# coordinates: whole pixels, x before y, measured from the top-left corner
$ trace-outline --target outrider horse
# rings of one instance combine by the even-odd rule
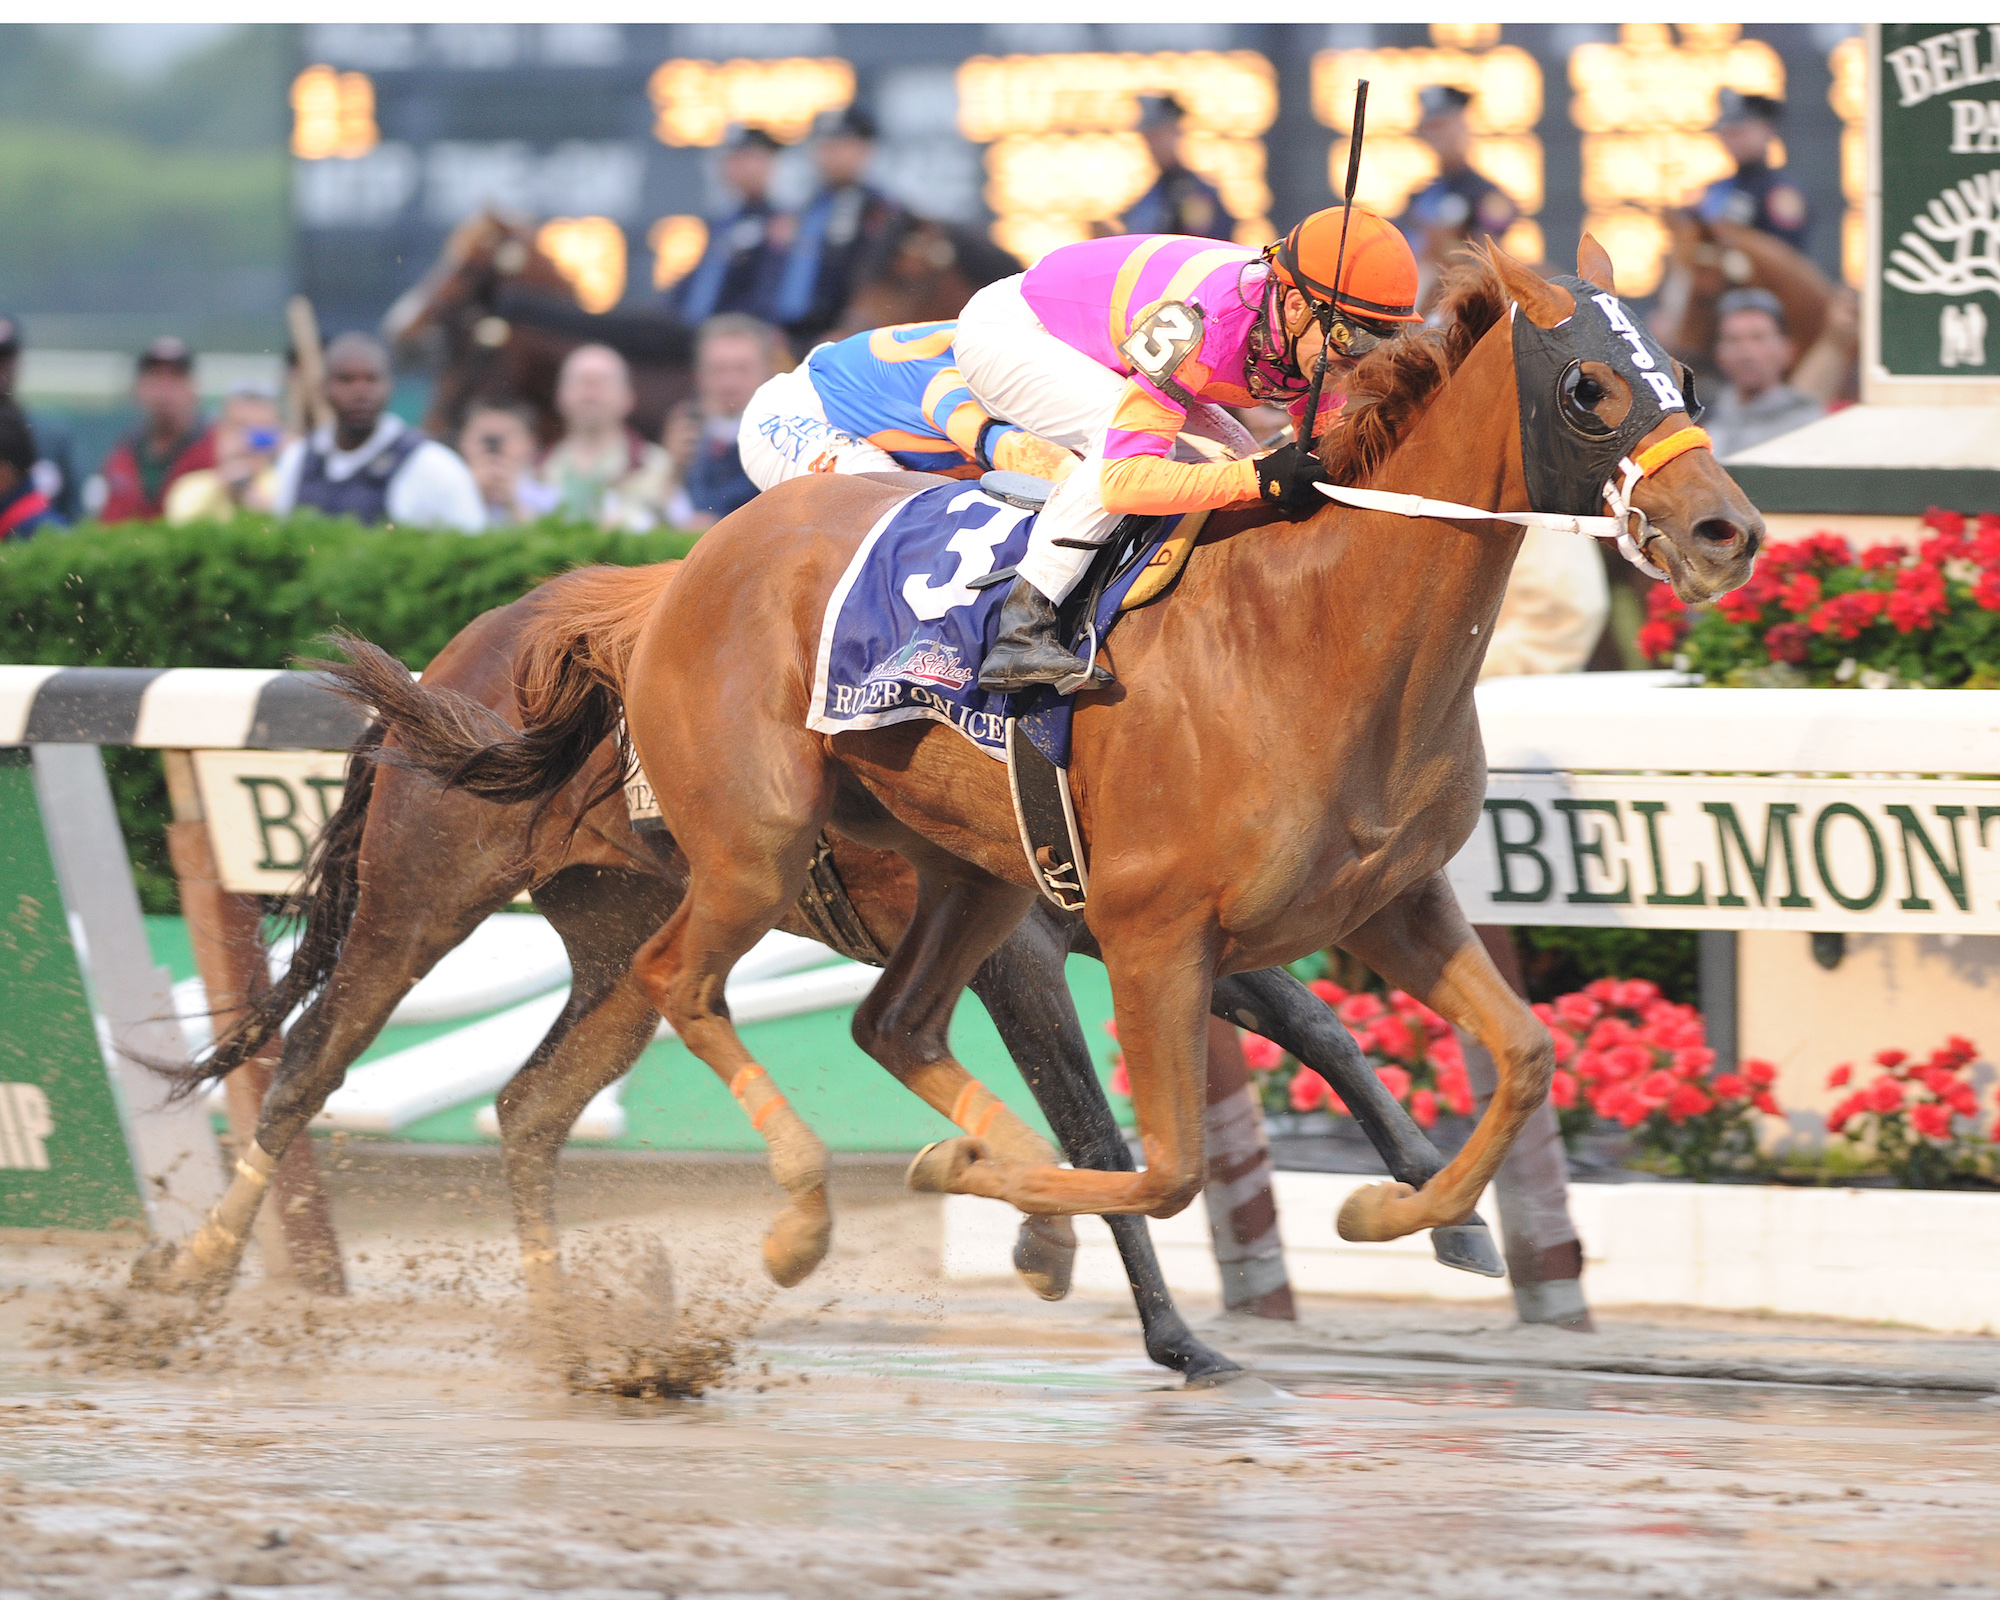
[[[1497,1061],[1499,1089],[1470,1142],[1420,1189],[1399,1182],[1358,1190],[1339,1218],[1346,1238],[1385,1239],[1464,1220],[1551,1080],[1549,1036],[1497,973],[1457,906],[1443,871],[1480,815],[1485,768],[1472,691],[1520,538],[1489,523],[1331,506],[1296,524],[1254,510],[1211,517],[1174,595],[1126,619],[1112,643],[1118,682],[1078,697],[1070,776],[1091,865],[1087,926],[1107,965],[1147,1163],[1143,1172],[1063,1170],[1038,1154],[1039,1140],[1006,1114],[920,1155],[913,1185],[1005,1199],[1028,1213],[1177,1213],[1201,1187],[1204,1035],[1215,980],[1338,945],[1479,1038]],[[690,867],[687,897],[635,958],[636,979],[682,1039],[758,1118],[781,1096],[734,1031],[722,995],[729,969],[798,899],[823,828],[905,856],[918,879],[914,915],[855,1024],[856,1038],[903,1083],[947,1116],[986,1097],[950,1050],[946,1027],[960,992],[1036,899],[1003,769],[942,725],[914,724],[827,736],[805,728],[823,612],[858,544],[904,491],[891,483],[817,476],[776,488],[716,527],[651,605],[553,604],[528,640],[527,731],[476,751],[412,738],[405,755],[493,797],[526,800],[559,792],[624,714],[632,744]],[[1331,480],[1495,510],[1532,509],[1531,480],[1552,512],[1608,499],[1599,446],[1648,468],[1622,491],[1644,515],[1637,538],[1685,601],[1704,601],[1745,581],[1763,530],[1759,516],[1705,448],[1646,452],[1690,436],[1685,411],[1662,412],[1672,384],[1613,296],[1609,259],[1586,237],[1577,289],[1602,291],[1588,317],[1575,294],[1493,251],[1469,263],[1448,293],[1442,327],[1386,345],[1354,372],[1347,420],[1322,442]]]
[[[621,796],[603,792],[617,768],[615,744],[604,741],[545,813],[529,802],[503,808],[372,758],[410,722],[409,675],[381,652],[367,652],[372,698],[384,717],[357,742],[345,791],[294,899],[301,943],[284,977],[227,1027],[215,1051],[183,1080],[190,1086],[227,1076],[304,1007],[288,1035],[257,1133],[258,1149],[281,1158],[417,980],[489,915],[526,889],[565,941],[574,974],[570,999],[554,1027],[498,1098],[504,1164],[530,1296],[543,1317],[560,1309],[562,1284],[554,1200],[555,1160],[575,1121],[593,1095],[628,1070],[652,1036],[657,1014],[629,971],[634,953],[675,908],[686,884],[685,864],[669,836],[634,833]],[[1060,972],[1078,924],[1044,906],[996,954],[973,982],[1071,1159],[1103,1167],[1126,1159]],[[1335,1017],[1285,973],[1261,973],[1223,985],[1217,1006],[1256,1022],[1336,1083],[1379,1140],[1393,1171],[1423,1176],[1443,1161],[1374,1079]],[[630,602],[623,575],[593,571],[561,577],[467,625],[426,669],[424,683],[515,727],[523,720],[517,689],[523,637],[556,597],[610,583]],[[862,928],[836,944],[876,965],[909,920],[915,882],[900,857],[837,839],[833,863]],[[1169,1297],[1142,1223],[1123,1217],[1113,1223],[1154,1360],[1201,1378],[1234,1369],[1188,1331]],[[185,1250],[153,1254],[138,1275],[152,1286],[214,1292],[228,1286],[263,1187],[242,1173],[212,1222]],[[1016,1261],[1037,1291],[1054,1298],[1067,1286],[1072,1242],[1065,1225],[1043,1222],[1024,1236]],[[789,1276],[809,1271],[818,1258],[787,1253],[775,1264]],[[787,930],[825,939],[826,926],[794,912]],[[677,570],[671,563],[649,570],[657,585]],[[1483,1240],[1440,1241],[1473,1252]],[[414,704],[420,722],[435,701]]]

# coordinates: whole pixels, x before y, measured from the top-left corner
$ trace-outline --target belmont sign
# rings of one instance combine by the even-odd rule
[[[1491,774],[1479,823],[1448,873],[1468,917],[1479,923],[1694,928],[2000,933],[2000,782],[1823,778],[1639,776],[1503,772]],[[294,885],[319,830],[340,800],[346,755],[320,752],[197,751],[196,772],[224,887],[236,892],[282,893]]]
[[[1479,827],[1447,871],[1466,914],[1476,923],[1828,931],[2000,933],[2000,783],[1941,780],[1589,775],[1551,772],[1491,774]]]

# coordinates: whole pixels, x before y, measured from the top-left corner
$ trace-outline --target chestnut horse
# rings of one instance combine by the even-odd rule
[[[1342,1208],[1342,1235],[1377,1241],[1463,1221],[1550,1085],[1549,1035],[1499,975],[1459,910],[1443,872],[1480,815],[1485,762],[1471,693],[1521,536],[1490,524],[1330,506],[1295,524],[1256,509],[1211,517],[1174,595],[1125,619],[1113,641],[1117,683],[1078,696],[1070,777],[1091,866],[1086,925],[1108,968],[1147,1166],[1140,1173],[1066,1169],[951,1056],[947,1025],[963,987],[1036,901],[1003,767],[931,722],[825,736],[805,728],[822,615],[857,546],[906,490],[863,478],[813,477],[780,486],[717,525],[651,605],[551,607],[528,640],[527,729],[473,752],[405,750],[477,791],[523,799],[556,793],[624,713],[628,735],[690,869],[687,897],[635,958],[634,976],[683,1041],[726,1082],[754,1120],[784,1114],[782,1096],[736,1035],[722,997],[729,969],[797,901],[822,829],[904,855],[918,879],[913,917],[855,1023],[856,1038],[903,1083],[967,1132],[918,1156],[912,1186],[1003,1199],[1029,1214],[1178,1213],[1201,1188],[1206,1021],[1216,980],[1338,945],[1481,1040],[1497,1062],[1498,1091],[1468,1144],[1428,1181],[1364,1187]],[[1589,437],[1652,466],[1628,488],[1641,542],[1686,602],[1706,601],[1746,580],[1763,530],[1758,514],[1658,393],[1674,393],[1613,293],[1609,257],[1586,235],[1578,265],[1600,314],[1494,249],[1467,263],[1447,296],[1443,327],[1386,344],[1354,372],[1347,418],[1320,447],[1331,481],[1483,507],[1531,509],[1531,473],[1555,512],[1609,498],[1605,471],[1574,442]],[[1517,368],[1517,318],[1535,332]]]
[[[416,981],[495,910],[526,889],[565,941],[574,977],[570,1003],[498,1101],[504,1164],[530,1297],[544,1317],[559,1307],[562,1287],[554,1199],[555,1160],[577,1117],[595,1093],[627,1071],[652,1037],[657,1015],[630,975],[632,955],[679,903],[686,866],[669,836],[634,834],[620,795],[601,793],[615,768],[615,745],[604,742],[544,818],[525,803],[506,810],[372,758],[408,721],[400,702],[411,683],[402,667],[375,651],[370,696],[386,716],[356,742],[346,789],[293,901],[301,942],[285,976],[227,1028],[215,1052],[182,1078],[189,1087],[226,1076],[304,1007],[287,1037],[257,1132],[258,1148],[281,1158]],[[1102,1167],[1129,1159],[1098,1084],[1060,969],[1078,924],[1052,907],[1039,908],[973,983],[1071,1159]],[[1276,971],[1233,981],[1218,991],[1217,1006],[1260,1026],[1339,1085],[1396,1172],[1423,1176],[1443,1161],[1374,1078],[1336,1018],[1291,977]],[[423,682],[518,726],[521,643],[534,620],[561,595],[615,576],[596,571],[562,577],[467,624],[428,667]],[[1142,1223],[1113,1220],[1152,1358],[1200,1380],[1235,1368],[1191,1334],[1173,1306]],[[214,1292],[228,1287],[262,1186],[240,1174],[218,1217],[187,1250],[153,1252],[137,1276],[152,1287]],[[834,857],[875,950],[889,949],[909,918],[915,883],[899,857],[838,840]],[[1031,1232],[1016,1257],[1040,1292],[1053,1297],[1068,1282],[1069,1239]],[[1482,1237],[1438,1241],[1451,1264],[1491,1269],[1491,1245]],[[818,936],[796,913],[786,929]],[[664,583],[676,568],[665,563],[649,575]]]

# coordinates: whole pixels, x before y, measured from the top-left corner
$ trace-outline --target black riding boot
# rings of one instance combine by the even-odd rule
[[[1044,684],[1053,685],[1065,679],[1081,679],[1087,671],[1085,662],[1060,645],[1055,637],[1056,607],[1025,577],[1017,577],[1001,609],[999,636],[983,663],[978,686],[992,692],[1013,692]],[[1092,682],[1110,682],[1109,672],[1100,665],[1089,673]]]

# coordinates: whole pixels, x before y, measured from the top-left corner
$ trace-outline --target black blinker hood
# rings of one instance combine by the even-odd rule
[[[1549,280],[1575,297],[1575,312],[1554,328],[1542,329],[1516,310],[1512,329],[1525,475],[1532,510],[1569,515],[1602,514],[1605,484],[1620,479],[1619,462],[1667,416],[1687,409],[1676,383],[1674,363],[1616,297],[1568,274]],[[1561,402],[1562,375],[1575,362],[1594,360],[1608,365],[1631,386],[1632,405],[1622,425],[1607,434],[1588,434],[1565,418]]]

